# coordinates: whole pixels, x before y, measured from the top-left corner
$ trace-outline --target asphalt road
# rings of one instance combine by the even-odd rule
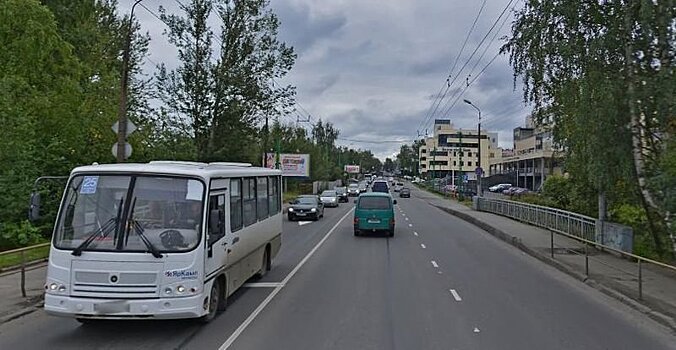
[[[411,199],[399,199],[395,237],[353,237],[349,203],[327,211],[324,220],[304,225],[285,221],[282,248],[270,273],[261,282],[284,283],[274,287],[245,287],[229,300],[229,309],[208,325],[187,321],[135,322],[112,322],[85,328],[73,320],[48,316],[40,311],[0,326],[0,349],[134,349],[138,348],[229,349],[617,349],[676,349],[676,337],[645,316],[511,247],[473,226],[430,206],[421,199],[422,193],[415,190]]]

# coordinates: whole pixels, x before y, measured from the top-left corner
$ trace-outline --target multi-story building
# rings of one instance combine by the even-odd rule
[[[562,170],[556,157],[557,150],[553,144],[553,138],[550,131],[532,126],[532,121],[528,118],[524,127],[516,127],[513,132],[513,150],[504,150],[502,157],[489,160],[488,171],[488,176],[499,175],[511,179],[515,186],[527,188],[534,191],[540,189],[547,176],[561,174]]]
[[[481,135],[479,139],[477,129],[463,129],[455,128],[449,119],[436,119],[434,125],[434,131],[432,136],[426,138],[424,143],[419,150],[420,171],[423,176],[439,178],[449,176],[456,178],[462,173],[469,180],[476,180],[476,169],[481,165],[485,177],[491,160],[502,158],[502,153],[498,146],[498,136],[497,132],[481,130]],[[481,158],[479,161],[479,147],[481,147]]]

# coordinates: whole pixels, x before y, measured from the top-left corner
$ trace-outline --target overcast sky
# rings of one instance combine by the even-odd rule
[[[280,39],[295,48],[298,58],[292,72],[280,82],[297,86],[297,101],[313,118],[332,122],[340,131],[340,137],[347,139],[377,141],[381,143],[365,143],[340,140],[340,144],[370,150],[382,159],[397,152],[401,143],[382,141],[405,140],[407,144],[426,128],[431,134],[431,122],[421,126],[439,92],[446,90],[446,80],[483,0],[272,0],[272,7],[281,19]],[[508,10],[505,24],[500,20],[470,61],[470,57],[510,0],[488,0],[452,73],[457,79],[449,89],[444,100],[431,118],[450,118],[455,125],[464,128],[476,128],[477,111],[461,101],[469,99],[482,110],[483,128],[499,132],[500,146],[512,147],[512,128],[522,124],[530,109],[521,102],[521,87],[514,88],[511,68],[506,55],[501,55],[478,77],[479,72],[493,59],[510,28],[514,15]],[[165,62],[170,67],[176,65],[176,52],[163,35],[164,25],[145,9],[138,6],[135,14],[151,37],[150,56],[145,71],[152,72],[155,63]],[[143,4],[156,14],[160,3],[170,11],[178,12],[177,1],[144,0]],[[120,11],[128,12],[132,1],[120,0]],[[512,3],[522,7],[520,0]],[[467,88],[466,82],[475,79]],[[492,40],[498,29],[497,39]],[[479,59],[487,46],[484,56]]]

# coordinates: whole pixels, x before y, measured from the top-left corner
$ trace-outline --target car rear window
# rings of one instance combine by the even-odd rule
[[[375,182],[372,187],[372,190],[375,191],[380,191],[387,192],[388,187],[386,183],[382,182]]]
[[[363,197],[359,199],[359,209],[390,209],[390,199],[386,197],[372,197],[366,196],[368,197]]]

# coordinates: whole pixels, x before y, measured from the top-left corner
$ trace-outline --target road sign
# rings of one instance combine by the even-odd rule
[[[481,176],[483,173],[483,169],[481,167],[477,167],[475,170],[475,173],[479,176]]]
[[[127,119],[127,126],[126,135],[128,136],[134,132],[137,128],[133,122],[131,120]],[[115,122],[112,126],[111,129],[112,127],[113,132],[117,134],[119,131],[119,122]]]
[[[125,146],[125,156],[124,158],[126,159],[130,157],[132,153],[132,146],[128,143],[126,143]],[[118,143],[115,143],[112,147],[111,151],[112,151],[113,156],[117,158],[118,150]]]

